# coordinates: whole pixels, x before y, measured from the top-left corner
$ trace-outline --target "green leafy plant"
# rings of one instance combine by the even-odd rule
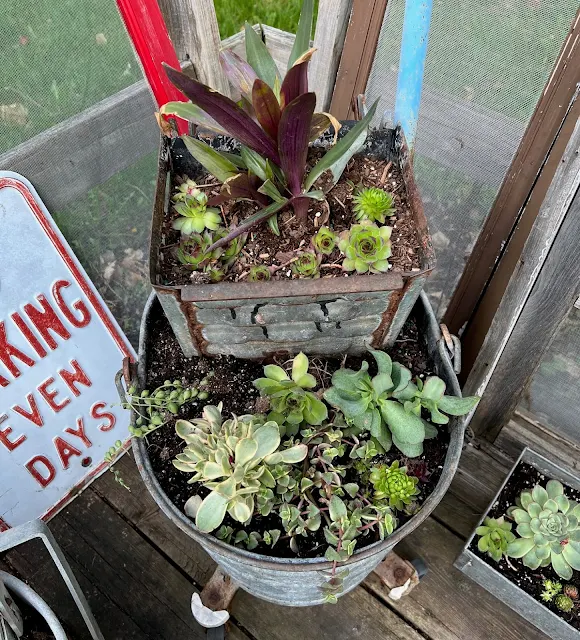
[[[553,601],[554,597],[559,594],[562,590],[562,585],[560,582],[549,580],[551,579],[545,579],[542,584],[543,588],[540,596],[543,601],[548,602]]]
[[[259,282],[268,281],[271,279],[271,275],[270,271],[266,266],[260,265],[254,265],[249,270],[248,277],[248,281],[253,282]]]
[[[568,499],[564,494],[564,486],[556,480],[549,480],[545,488],[538,484],[530,491],[523,491],[517,499],[516,504],[508,509],[508,515],[514,519],[517,524],[516,532],[520,537],[510,543],[507,550],[507,556],[514,558],[521,558],[524,565],[532,569],[549,566],[562,578],[568,580],[572,578],[573,570],[580,570],[580,530],[579,525],[580,505]]]
[[[386,217],[394,215],[393,199],[392,195],[376,187],[361,189],[358,193],[353,196],[353,210],[358,221],[367,220],[384,224]]]
[[[573,601],[570,597],[565,594],[558,594],[554,599],[554,603],[557,609],[565,613],[569,613],[573,610],[575,605]]]
[[[302,277],[313,278],[320,278],[319,268],[321,260],[313,251],[304,251],[298,255],[297,259],[292,264],[292,270],[294,274]]]
[[[182,453],[178,454],[173,463],[177,469],[193,474],[189,482],[199,482],[212,492],[204,499],[194,496],[186,507],[195,518],[196,525],[202,532],[210,532],[219,527],[227,512],[236,521],[244,523],[251,519],[256,505],[256,496],[262,488],[270,490],[277,488],[277,481],[272,471],[275,466],[282,464],[286,475],[289,470],[289,465],[301,462],[307,456],[307,448],[303,443],[287,448],[282,448],[279,426],[273,421],[264,422],[259,416],[246,415],[223,421],[220,406],[205,406],[202,418],[193,421],[177,420],[176,432],[187,444]]]
[[[483,524],[476,529],[476,534],[481,537],[478,542],[478,549],[483,553],[487,553],[488,556],[497,562],[507,553],[508,546],[516,537],[511,530],[512,524],[505,521],[503,517],[497,519],[486,517]]]
[[[369,350],[376,362],[378,369],[377,375],[373,377],[368,373],[368,361],[363,362],[359,371],[343,368],[336,371],[332,378],[332,387],[323,394],[329,404],[343,412],[346,419],[362,430],[368,431],[384,450],[388,451],[393,443],[402,453],[411,458],[420,456],[423,451],[423,440],[437,436],[436,428],[421,417],[421,402],[426,402],[429,407],[437,406],[437,417],[443,411],[450,415],[459,416],[467,414],[479,402],[477,397],[459,398],[445,395],[445,382],[434,376],[427,379],[421,389],[411,381],[412,374],[406,367],[395,362],[383,351]],[[420,400],[419,406],[415,401],[418,393]],[[430,392],[435,387],[438,393]],[[423,394],[427,388],[428,397]]]
[[[337,237],[335,233],[327,227],[322,226],[311,240],[315,250],[324,255],[331,255],[335,248],[337,241]]]
[[[370,221],[363,221],[362,223],[353,225],[350,229],[341,233],[338,245],[345,258],[342,264],[344,271],[357,271],[357,273],[377,273],[386,272],[389,268],[388,258],[391,254],[391,228],[386,226],[378,227]]]
[[[144,390],[138,394],[134,384],[128,389],[127,402],[121,404],[123,408],[131,410],[135,413],[136,419],[134,424],[129,425],[129,432],[136,437],[144,437],[160,427],[166,424],[178,414],[180,408],[185,404],[197,398],[202,399],[207,398],[207,393],[202,391],[195,387],[184,387],[180,380],[171,381],[166,379],[163,384],[152,390]]]
[[[411,504],[421,491],[417,488],[418,477],[408,476],[406,467],[400,467],[399,461],[394,461],[390,467],[386,465],[380,465],[372,467],[370,473],[370,481],[373,485],[375,489],[375,497],[379,499],[387,499],[390,507],[400,510],[404,509],[405,505]]]
[[[201,233],[206,229],[215,231],[220,227],[221,219],[218,209],[207,207],[208,198],[206,194],[198,189],[196,183],[192,180],[187,180],[178,187],[177,192],[172,198],[175,203],[174,210],[180,215],[172,223],[173,228],[179,231],[186,236],[196,233]]]
[[[264,370],[265,377],[254,380],[254,385],[262,395],[269,398],[271,410],[267,418],[276,422],[283,428],[285,433],[296,433],[299,426],[304,422],[311,425],[320,425],[327,418],[328,412],[326,405],[310,389],[314,389],[317,385],[316,380],[312,374],[308,373],[309,365],[308,359],[303,353],[299,353],[293,360],[291,378],[282,367],[275,365],[265,365]]]
[[[323,173],[330,172],[331,180],[330,189],[339,179],[351,157],[363,147],[377,104],[373,105],[365,117],[350,129],[307,173],[308,145],[333,125],[337,130],[341,125],[328,113],[315,113],[316,96],[308,89],[308,66],[314,50],[309,47],[313,16],[313,0],[305,0],[300,18],[298,33],[285,77],[281,78],[274,60],[260,37],[248,23],[245,28],[246,62],[230,50],[221,51],[220,57],[225,73],[242,98],[238,103],[176,70],[166,66],[167,77],[192,103],[171,102],[160,109],[163,115],[177,115],[219,134],[227,134],[238,140],[241,146],[239,155],[219,152],[200,140],[184,136],[184,143],[192,155],[223,184],[220,195],[209,202],[211,206],[226,200],[242,198],[255,201],[262,209],[247,218],[225,238],[217,241],[218,245],[224,244],[237,235],[245,232],[291,205],[298,219],[305,221],[311,199],[324,200],[325,193],[312,188]]]
[[[240,236],[234,239],[225,247],[212,248],[217,239],[224,237],[226,233],[225,229],[220,228],[213,232],[207,230],[202,233],[195,233],[181,241],[177,249],[177,257],[180,262],[194,270],[206,273],[213,283],[223,279],[243,247],[246,237]]]

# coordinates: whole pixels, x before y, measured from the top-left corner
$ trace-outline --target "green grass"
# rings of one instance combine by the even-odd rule
[[[217,15],[222,39],[233,35],[242,29],[246,20],[251,24],[261,23],[294,33],[297,27],[302,0],[214,0]]]

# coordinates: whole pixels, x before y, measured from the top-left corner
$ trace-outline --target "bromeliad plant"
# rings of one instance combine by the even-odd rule
[[[314,188],[318,179],[328,171],[331,177],[325,188],[329,190],[337,183],[350,159],[361,149],[366,139],[370,123],[376,111],[376,105],[313,166],[308,168],[308,145],[333,126],[337,137],[340,124],[328,113],[315,113],[316,96],[308,88],[308,66],[314,51],[310,46],[314,6],[313,0],[305,0],[301,13],[297,34],[285,77],[281,77],[274,61],[258,34],[247,23],[245,29],[246,53],[247,62],[228,49],[220,53],[221,61],[226,74],[241,97],[238,103],[176,70],[166,66],[167,77],[192,103],[171,102],[163,106],[160,113],[176,115],[219,134],[231,136],[240,143],[239,154],[224,153],[197,139],[187,136],[182,139],[193,157],[223,184],[220,195],[210,200],[210,206],[229,200],[244,199],[256,202],[262,209],[247,218],[225,237],[218,240],[214,246],[220,246],[274,216],[288,205],[292,206],[298,219],[305,220],[311,200],[325,200],[325,192]]]
[[[407,457],[417,457],[422,454],[424,439],[436,437],[437,429],[422,416],[422,409],[429,410],[431,421],[437,424],[448,424],[449,418],[441,412],[454,416],[461,416],[470,412],[478,402],[478,397],[461,398],[445,395],[446,384],[436,376],[429,377],[424,383],[419,379],[413,382],[411,372],[401,364],[392,361],[388,354],[381,351],[369,350],[375,360],[378,370],[378,374],[371,378],[368,362],[364,360],[359,371],[343,368],[336,371],[332,378],[332,387],[323,394],[329,404],[342,412],[347,420],[362,431],[368,431],[384,451],[389,451],[393,443]]]

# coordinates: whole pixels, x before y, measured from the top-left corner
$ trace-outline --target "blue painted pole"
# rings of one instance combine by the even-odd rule
[[[400,124],[406,137],[410,150],[414,149],[423,82],[425,62],[427,50],[433,0],[406,0],[399,68],[394,120],[396,124]]]

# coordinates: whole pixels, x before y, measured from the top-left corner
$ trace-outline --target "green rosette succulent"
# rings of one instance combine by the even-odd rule
[[[366,220],[359,224],[355,224],[347,231],[340,234],[339,249],[345,256],[342,266],[345,271],[356,271],[361,274],[366,273],[377,273],[386,272],[389,268],[388,258],[391,254],[391,228],[386,226],[378,227],[370,221]]]
[[[298,444],[288,448],[281,448],[281,438],[279,426],[274,421],[265,421],[259,416],[246,415],[223,421],[220,406],[205,406],[202,418],[191,421],[180,420],[176,421],[176,433],[186,442],[186,446],[173,462],[174,466],[181,471],[193,474],[189,482],[199,482],[212,491],[203,500],[198,496],[193,496],[185,505],[185,512],[195,519],[196,525],[202,532],[210,532],[219,527],[227,513],[235,520],[246,524],[254,513],[259,492],[277,489],[278,479],[290,475],[290,465],[302,462],[309,451],[305,444]]]
[[[374,495],[376,499],[387,499],[389,506],[401,511],[405,506],[411,504],[421,491],[417,488],[418,477],[408,476],[406,467],[399,467],[399,461],[395,461],[390,466],[382,465],[376,466],[371,469],[370,480],[374,487],[375,491]]]
[[[573,601],[570,597],[565,594],[560,594],[555,597],[554,602],[555,606],[561,611],[565,613],[569,613],[573,610],[575,605]]]
[[[509,543],[513,542],[516,537],[512,531],[512,524],[505,521],[503,517],[497,519],[486,517],[483,524],[476,529],[476,535],[481,536],[478,542],[478,549],[483,553],[487,553],[488,556],[497,562],[506,554]]]
[[[321,227],[312,240],[312,243],[315,249],[320,253],[324,255],[330,255],[335,249],[337,241],[337,237],[335,233],[327,227]]]
[[[269,281],[271,278],[271,273],[269,269],[265,266],[261,265],[257,265],[250,268],[248,275],[248,281],[253,282],[260,282]]]
[[[393,196],[379,188],[375,187],[361,189],[353,198],[353,209],[356,219],[360,221],[365,220],[376,222],[384,223],[386,217],[394,215],[395,211],[393,204]]]
[[[532,569],[551,566],[562,579],[571,580],[574,570],[580,570],[580,530],[579,525],[580,505],[564,496],[564,486],[556,480],[550,480],[545,488],[537,484],[532,491],[523,491],[516,502],[516,506],[508,508],[508,515],[513,518],[518,525],[516,531],[519,537],[508,545],[507,556],[514,558],[521,558],[524,565]]]
[[[216,230],[220,227],[221,221],[219,210],[207,207],[208,200],[207,195],[198,189],[196,184],[193,180],[188,180],[179,186],[177,192],[172,198],[175,203],[174,210],[180,215],[172,223],[173,228],[181,232],[183,235],[188,236],[194,233],[202,233],[205,229]]]
[[[305,251],[298,255],[297,259],[292,264],[292,270],[295,275],[310,278],[320,278],[319,268],[321,261],[319,257],[312,251]]]
[[[254,385],[263,395],[269,397],[271,409],[268,419],[276,421],[280,425],[285,425],[286,433],[297,432],[299,425],[305,422],[311,425],[320,425],[328,416],[327,406],[310,389],[314,389],[318,383],[312,374],[308,373],[309,363],[308,359],[302,352],[294,358],[293,363],[291,377],[280,367],[276,365],[265,365],[264,370],[265,377],[254,380]]]
[[[221,247],[210,250],[212,244],[226,235],[227,231],[222,227],[213,232],[207,230],[202,233],[195,233],[181,241],[177,249],[177,257],[180,262],[194,270],[207,273],[214,282],[222,280],[226,272],[236,259],[244,245],[246,239],[246,235],[237,237],[225,247]]]

